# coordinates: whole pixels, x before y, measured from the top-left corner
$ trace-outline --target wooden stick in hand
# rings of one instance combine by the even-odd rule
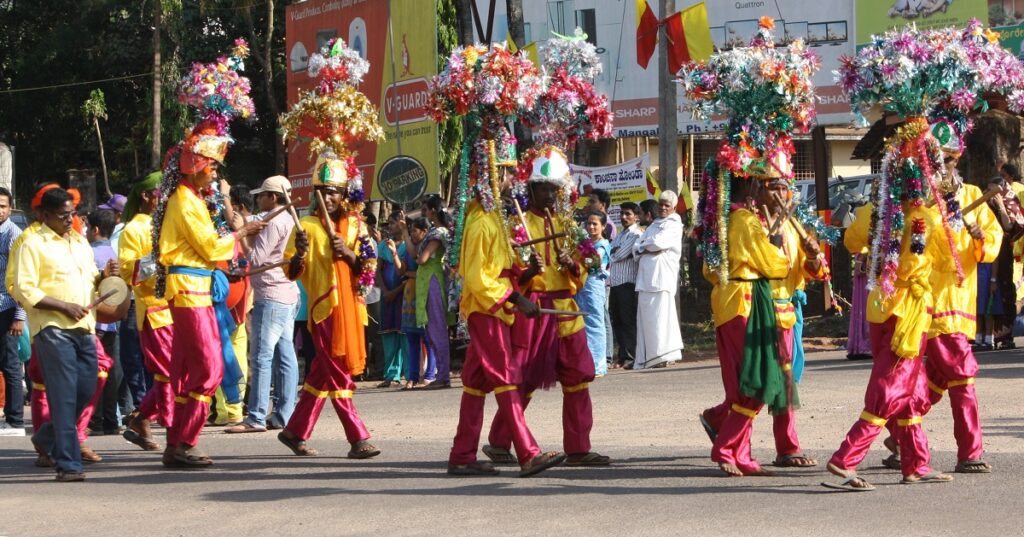
[[[284,192],[283,195],[287,204],[287,207],[291,216],[296,227],[298,229],[300,225],[299,218],[294,208],[292,200],[287,192]]]
[[[325,228],[332,242],[333,242],[336,237],[336,232],[326,208],[326,204],[322,193],[314,188],[314,192],[317,198],[320,214],[321,223]]]
[[[295,210],[292,208],[292,204],[289,200],[286,204],[276,209],[265,215],[262,219],[264,222],[268,222],[286,210],[290,209]]]

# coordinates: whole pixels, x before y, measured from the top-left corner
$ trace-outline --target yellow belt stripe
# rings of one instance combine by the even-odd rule
[[[495,387],[494,391],[495,395],[507,392],[516,390],[518,386],[514,385],[507,385],[503,386]]]
[[[746,416],[752,419],[756,417],[758,413],[758,411],[743,407],[738,404],[734,403],[730,406],[732,411]]]
[[[174,399],[175,403],[179,404],[183,404],[187,403],[187,397],[176,396]]]
[[[105,371],[99,371],[98,374],[98,378],[108,378],[109,376],[109,372]]]
[[[589,382],[585,382],[580,384],[572,386],[564,387],[562,388],[563,393],[574,393],[582,391],[587,390],[589,386]]]
[[[200,394],[196,392],[189,392],[188,396],[193,399],[205,403],[209,403],[213,400],[211,397],[206,395]]]
[[[933,382],[929,380],[928,385],[930,390],[939,395],[942,395],[945,391],[945,389],[939,386]]]
[[[792,364],[790,363],[786,363],[782,365],[782,370],[787,372],[792,370]]]
[[[467,386],[463,386],[463,390],[466,394],[477,397],[485,397],[487,392],[473,388]]]
[[[860,419],[868,422],[879,427],[884,427],[888,420],[877,416],[865,410],[860,414]]]
[[[316,389],[308,384],[303,384],[303,390],[319,398],[335,398],[333,399],[345,398],[349,399],[353,397],[353,390],[345,390],[325,391]]]
[[[967,385],[971,385],[975,384],[975,377],[970,377],[968,378],[951,381],[947,383],[948,388],[951,388],[959,386]]]
[[[37,390],[38,391],[45,391],[45,385],[40,383],[33,382],[32,385],[33,389]]]
[[[923,423],[923,416],[914,416],[908,419],[899,419],[897,422],[898,426],[902,427],[906,427]]]
[[[154,380],[159,382],[166,383],[170,383],[170,378],[166,376],[159,374],[154,374],[153,377]]]

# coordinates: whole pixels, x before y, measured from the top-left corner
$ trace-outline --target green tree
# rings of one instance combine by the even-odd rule
[[[91,123],[95,129],[97,138],[104,182],[105,192],[108,198],[112,196],[110,188],[102,137],[99,120],[101,119],[106,120],[108,117],[104,94],[101,89],[95,89],[90,93],[90,97],[83,103],[81,109],[82,114],[88,123]]]

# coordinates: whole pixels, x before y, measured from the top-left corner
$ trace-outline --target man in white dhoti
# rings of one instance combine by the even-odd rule
[[[675,302],[678,280],[679,266],[682,249],[683,227],[681,219],[675,211],[678,196],[670,191],[665,191],[660,196],[658,206],[658,216],[634,244],[633,251],[639,262],[636,283],[638,298],[637,325],[637,344],[633,369],[664,367],[670,362],[681,360],[683,345]]]

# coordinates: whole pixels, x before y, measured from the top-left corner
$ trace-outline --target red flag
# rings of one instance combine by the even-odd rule
[[[659,23],[657,18],[652,9],[646,0],[636,0],[636,42],[637,62],[642,68],[646,69],[657,45],[658,29]]]

